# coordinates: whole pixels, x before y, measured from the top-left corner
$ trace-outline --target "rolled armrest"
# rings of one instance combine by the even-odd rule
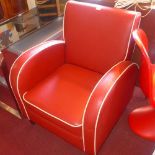
[[[64,62],[64,45],[65,45],[64,41],[48,41],[50,42],[45,42],[30,49],[25,52],[20,56],[17,59],[12,66],[10,70],[10,75],[9,77],[10,85],[12,89],[18,103],[20,109],[24,116],[28,116],[26,113],[25,107],[22,100],[21,96],[22,96],[24,92],[30,89],[34,86],[40,81],[45,78],[51,73],[58,67],[62,65]]]
[[[83,142],[85,150],[88,154],[92,152],[96,153],[99,149],[99,148],[104,141],[123,111],[130,99],[132,95],[138,71],[138,68],[136,64],[129,61],[123,61],[114,66],[108,71],[106,73],[99,81],[94,88],[88,100],[87,104],[85,108],[83,119]]]

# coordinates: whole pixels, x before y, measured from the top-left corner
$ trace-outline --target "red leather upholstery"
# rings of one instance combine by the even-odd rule
[[[131,43],[131,32],[138,26],[139,22],[138,22],[140,17],[139,14],[134,14],[134,13],[117,9],[115,11],[112,9],[107,7],[103,7],[96,5],[87,4],[81,5],[79,2],[80,8],[80,12],[78,6],[67,5],[66,9],[69,10],[65,12],[64,31],[64,38],[66,43],[65,47],[67,51],[66,56],[65,54],[67,63],[71,63],[93,70],[97,72],[104,73],[114,65],[122,60],[130,59],[132,51],[130,41]],[[108,53],[107,55],[102,51],[107,51]],[[110,27],[114,25],[114,28]]]
[[[131,113],[129,117],[129,122],[131,127],[134,132],[143,137],[151,140],[155,141],[155,65],[151,63],[148,53],[148,40],[146,35],[144,31],[140,29],[133,31],[133,36],[135,40],[136,43],[140,49],[141,53],[141,57],[140,74],[140,85],[145,95],[149,98],[150,104],[150,105],[142,107],[136,109],[132,112]]]
[[[87,153],[92,154],[96,154],[120,116],[131,97],[133,90],[138,70],[137,65],[128,60],[133,50],[129,49],[131,42],[131,33],[138,25],[140,18],[140,13],[131,12],[109,8],[97,5],[89,4],[73,1],[69,1],[66,7],[66,11],[64,21],[65,25],[64,32],[64,41],[54,41],[43,43],[27,51],[18,58],[11,68],[10,77],[10,83],[21,110],[24,116],[48,129],[58,135]],[[121,28],[117,27],[114,27],[114,23],[118,23],[123,21]],[[112,33],[106,33],[107,30]],[[94,17],[89,19],[88,16]],[[106,17],[109,16],[109,21]],[[87,25],[87,22],[92,25]]]
[[[71,126],[81,126],[82,124],[82,118],[84,111],[85,105],[90,94],[98,80],[100,79],[102,75],[98,73],[88,70],[82,68],[77,66],[68,64],[64,64],[64,65],[60,67],[54,72],[29,91],[25,93],[24,98],[28,104],[34,104],[31,106],[35,106],[35,108],[39,108],[45,111],[50,115],[51,114],[59,119],[59,121],[63,121]],[[53,103],[52,105],[50,104]]]
[[[15,96],[19,104],[19,107],[24,115],[28,116],[26,113],[25,107],[24,105],[21,97],[25,92],[26,91],[34,86],[39,82],[46,77],[53,71],[58,67],[64,64],[64,42],[62,41],[53,41],[45,43],[34,47],[30,49],[17,58],[11,69],[10,74],[11,88],[12,86],[13,92],[18,95],[15,95]],[[25,71],[27,72],[23,72],[23,67]],[[42,64],[39,60],[41,60]],[[47,52],[46,53],[46,54],[43,53]],[[33,61],[30,60],[33,59]],[[52,50],[53,52],[50,51]]]
[[[117,120],[116,118],[119,118],[126,106],[132,95],[133,87],[129,87],[126,89],[128,85],[132,85],[133,86],[135,83],[137,68],[134,63],[132,63],[128,61],[122,61],[111,68],[100,80],[96,86],[89,99],[88,106],[87,106],[84,118],[84,123],[83,127],[84,133],[85,147],[88,153],[90,153],[99,149],[99,148],[108,135]],[[132,75],[132,77],[129,76]]]
[[[151,64],[150,59],[148,53],[148,40],[146,35],[144,31],[140,29],[139,30],[135,30],[133,33],[133,36],[136,42],[136,43],[140,49],[142,57],[141,60],[140,75],[139,77],[140,85],[143,91],[146,96],[151,98],[153,97],[150,97],[151,93],[150,95],[151,91],[150,88],[152,87],[151,84],[152,86],[151,82],[152,83],[150,79],[152,77],[150,77],[152,73],[151,72],[152,68],[151,70]]]

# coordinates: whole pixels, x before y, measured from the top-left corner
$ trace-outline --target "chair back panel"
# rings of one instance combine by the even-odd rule
[[[129,45],[131,38],[131,34],[133,30],[138,27],[140,19],[140,13],[111,8],[87,3],[82,3],[74,1],[69,1],[66,6],[66,10],[64,20],[64,37],[66,44],[66,62],[78,65],[98,72],[104,73],[115,64],[120,61],[125,59],[129,59],[129,55],[131,56],[131,52]]]

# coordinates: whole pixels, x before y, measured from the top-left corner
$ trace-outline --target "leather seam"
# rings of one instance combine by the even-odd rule
[[[20,68],[18,73],[17,75],[17,79],[16,83],[17,93],[23,107],[25,112],[28,119],[30,120],[30,119],[27,112],[24,104],[22,100],[21,96],[19,92],[18,81],[19,83],[19,78],[20,74],[26,63],[30,61],[33,57],[42,52],[43,49],[41,48],[42,49],[38,49],[40,50],[39,53],[36,53],[32,55],[24,62]],[[34,49],[39,46],[37,45],[35,46],[31,48],[30,48],[21,54],[14,62],[11,67],[9,77],[10,86],[12,90],[13,90],[11,79],[12,70],[16,63],[19,59],[21,57],[27,52],[33,49],[34,47]],[[60,43],[64,43],[64,41],[51,41],[53,42],[48,41],[47,43],[53,43],[49,46],[53,46],[56,45]],[[18,101],[16,96],[14,92],[14,90],[13,93],[16,99]],[[44,42],[40,44],[40,46],[45,44],[44,43]],[[22,111],[20,107],[20,105],[19,107],[21,111]],[[17,101],[18,104],[18,106],[19,104]]]
[[[101,111],[105,101],[106,101],[107,98],[110,92],[117,82],[125,73],[128,69],[134,65],[136,65],[138,69],[138,65],[135,63],[131,63],[133,64],[128,65],[118,77],[114,82],[113,84],[108,91],[105,96],[103,100],[99,109],[96,121],[95,125],[94,136],[94,154],[96,155],[97,154],[96,149],[96,135],[97,133],[96,132],[99,118]]]
[[[134,26],[136,19],[137,18],[139,13],[136,13],[133,21],[131,29],[129,38],[127,47],[126,54],[124,58],[124,60],[126,60],[129,52],[129,49],[131,40],[132,34],[134,27]]]
[[[67,122],[62,119],[51,114],[42,109],[35,105],[31,103],[25,99],[25,95],[28,93],[26,91],[23,95],[23,99],[26,103],[40,111],[46,114],[51,117],[56,119],[62,122],[63,122],[63,123],[75,128],[83,126],[81,125],[83,124],[77,125],[73,125]]]
[[[89,102],[91,98],[91,97],[95,91],[100,82],[113,68],[119,64],[123,62],[124,61],[121,61],[119,62],[109,69],[101,78],[97,83],[93,89],[87,101],[84,111],[82,121],[82,132],[83,146],[84,152],[85,150],[85,144],[84,131],[84,120],[86,111],[89,104]]]

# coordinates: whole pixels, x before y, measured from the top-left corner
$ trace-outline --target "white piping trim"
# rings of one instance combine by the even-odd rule
[[[66,124],[72,127],[77,127],[75,128],[80,127],[82,126],[82,124],[78,125],[73,125],[55,116],[49,113],[35,105],[31,103],[25,99],[25,95],[28,93],[26,91],[23,96],[24,101],[28,104],[37,109],[51,117],[52,117],[64,123],[65,124]]]
[[[98,82],[91,93],[89,97],[85,108],[83,117],[82,122],[82,132],[83,146],[84,151],[85,151],[85,147],[84,134],[84,125],[83,127],[84,123],[84,119],[87,107],[90,99],[97,86],[101,80],[103,78],[104,78],[105,75],[111,70],[112,70],[112,68],[116,66],[116,65],[120,63],[120,62],[118,63],[111,68],[108,72],[103,75],[103,76]],[[11,67],[9,77],[10,86],[12,89],[13,90],[11,82],[11,73],[14,66],[18,58],[19,58],[25,53],[33,48],[37,46],[37,45],[35,46],[31,48],[30,48],[21,54],[14,62]],[[64,30],[64,20],[63,22],[63,38],[65,41]],[[125,60],[128,54],[128,48],[126,54],[124,61]],[[19,99],[20,98],[22,104],[24,105],[24,104],[19,94]],[[52,35],[55,35],[61,31],[62,31],[62,29],[59,31]],[[26,113],[28,112],[26,111],[25,106],[23,106]],[[52,37],[49,37],[49,38],[45,40],[44,41],[48,40],[50,38]],[[63,10],[66,10],[66,6],[65,4],[65,9]],[[135,19],[134,20],[133,24],[134,26]],[[16,99],[17,101],[17,99],[15,95],[14,93],[14,95]],[[29,116],[27,114],[27,116],[29,120]],[[65,13],[64,15],[64,19],[65,19]],[[135,18],[136,18],[137,15],[135,15]],[[19,93],[19,91],[17,92]],[[129,41],[130,43],[130,40]],[[19,107],[20,109],[20,106]]]
[[[136,47],[136,43],[134,43],[133,53],[132,53],[132,57],[131,60],[133,58],[133,54],[135,52]],[[138,24],[138,28],[136,29],[139,29],[141,21],[141,17]],[[133,33],[135,30],[132,32],[132,36],[133,34]]]
[[[131,30],[128,42],[128,44],[125,57],[124,60],[126,60],[129,52],[129,50],[131,39],[134,26],[137,16],[138,18],[139,13],[136,13],[133,21]]]
[[[143,43],[139,37],[139,36],[135,30],[133,33],[133,37],[136,38],[137,38],[138,42],[140,42],[142,46],[142,48],[143,48],[145,53],[148,58],[149,58],[149,56],[147,52],[146,48],[145,48]]]
[[[18,95],[23,107],[25,112],[28,119],[30,120],[30,119],[27,112],[21,97],[19,92],[18,83],[20,73],[25,64],[34,56],[36,55],[34,54],[30,56],[22,65],[18,73],[17,78],[17,83],[16,81],[17,85],[16,88],[17,86],[17,91]],[[24,52],[15,60],[10,69],[9,80],[11,89],[13,90],[12,83],[11,82],[11,78],[12,70],[14,66],[20,57],[21,57],[28,51],[32,50],[34,47],[34,49],[39,46],[37,45],[35,46],[30,48]],[[53,40],[55,41],[51,41],[47,42],[50,43],[50,46],[55,45],[60,43],[64,43],[64,41],[63,41]],[[17,100],[18,101],[16,95],[15,96],[14,91],[12,91],[16,99],[16,102]],[[18,102],[17,102],[18,104],[18,106],[20,109],[22,111],[20,107]],[[44,44],[44,42],[38,45],[41,45],[40,46]],[[41,53],[42,48],[38,50],[40,50]]]
[[[94,4],[86,2],[82,2],[74,0],[72,0],[67,2],[70,3],[78,5],[79,4],[83,6],[91,7],[95,9],[98,8],[102,8],[100,9],[104,8],[108,8],[99,4]]]
[[[100,82],[113,68],[123,62],[124,61],[121,61],[119,62],[110,68],[101,78],[97,83],[93,89],[87,101],[84,111],[82,121],[82,133],[83,147],[84,153],[85,151],[85,144],[84,131],[84,121],[87,108],[89,104],[89,102],[92,96]]]
[[[12,85],[11,78],[12,70],[15,64],[19,58],[23,55],[25,54],[23,53],[25,53],[29,50],[31,50],[31,49],[36,47],[38,45],[35,46],[30,48],[24,52],[22,52],[20,56],[18,57],[17,58],[13,63],[11,66],[9,74],[9,80],[10,86],[14,95],[14,96],[16,100],[16,101],[18,101],[16,96],[14,93]],[[29,120],[29,117],[25,108],[24,106],[24,110],[26,114],[26,115],[28,118]],[[19,97],[22,104],[23,105],[24,105],[22,101],[20,95]],[[19,106],[20,111],[22,111],[20,107],[18,102],[17,102],[18,104],[18,108]]]
[[[99,118],[101,111],[105,101],[107,98],[110,92],[116,83],[120,78],[131,66],[136,65],[137,67],[139,66],[135,63],[131,63],[133,64],[128,65],[128,67],[126,67],[126,68],[119,76],[115,81],[106,94],[102,102],[99,110],[98,113],[95,125],[94,138],[94,154],[96,155],[97,151],[96,153],[96,132]]]
[[[10,69],[9,77],[9,81],[11,89],[13,90],[11,79],[12,70],[14,66],[20,57],[21,57],[28,51],[38,46],[38,45],[35,46],[28,49],[24,52],[22,52],[20,56],[14,61]],[[19,97],[21,102],[24,108],[24,110],[28,119],[30,119],[28,115],[23,102],[20,96]],[[16,101],[18,101],[16,96],[14,93],[14,91],[12,91],[16,100]],[[18,108],[19,106],[20,111],[22,111],[20,107],[18,102],[17,102],[18,104]],[[17,87],[17,89],[18,89],[18,88]]]
[[[123,60],[126,60],[129,52],[129,50],[131,39],[134,26],[136,19],[139,15],[140,13],[139,12],[129,11],[128,10],[126,11],[130,13],[133,12],[131,13],[135,15],[132,25],[129,38],[127,47],[126,52],[126,53]],[[92,4],[85,2],[86,3],[74,1],[69,1],[69,3],[78,4],[82,4],[84,6],[89,6],[95,8],[95,6],[97,10],[97,8],[101,8],[101,9],[105,7],[97,4]],[[63,37],[65,41],[64,31],[63,32]],[[66,7],[67,3],[65,6],[65,9],[64,9],[66,13]],[[63,23],[63,29],[64,27],[64,22]],[[64,16],[64,20],[65,20],[65,14]]]

